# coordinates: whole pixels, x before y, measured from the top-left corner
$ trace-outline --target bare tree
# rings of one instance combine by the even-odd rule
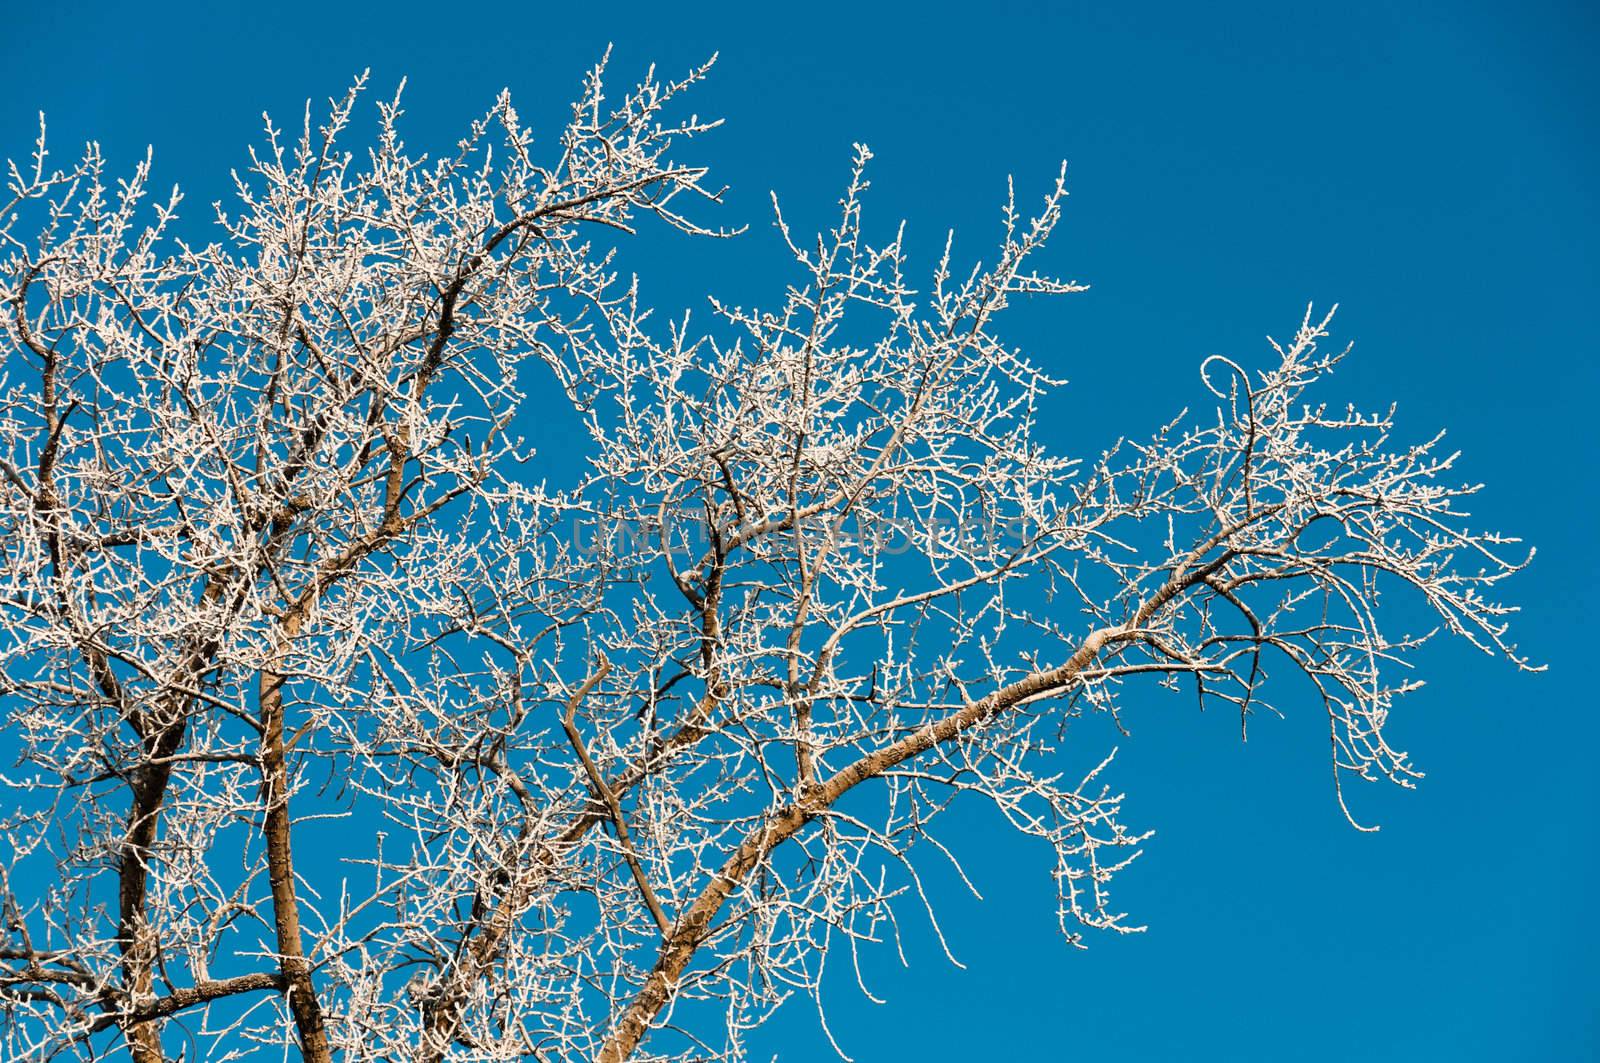
[[[606,100],[596,67],[551,158],[542,159],[506,96],[444,157],[411,155],[400,139],[398,96],[359,155],[342,147],[362,83],[289,141],[270,124],[208,246],[177,235],[178,194],[148,203],[149,161],[111,185],[94,146],[69,170],[50,169],[42,136],[0,212],[6,340],[0,395],[0,528],[7,789],[0,1032],[7,1058],[213,1058],[583,1060],[742,1058],[744,1035],[791,995],[819,998],[826,962],[852,963],[860,943],[895,938],[907,902],[935,917],[917,873],[925,858],[959,860],[934,833],[952,799],[979,797],[1054,853],[1062,932],[1134,930],[1107,890],[1141,845],[1102,773],[1065,781],[1059,753],[1067,721],[1157,686],[1251,715],[1279,700],[1326,714],[1335,780],[1417,777],[1383,729],[1420,638],[1387,633],[1379,596],[1406,591],[1471,644],[1529,667],[1505,639],[1507,608],[1484,595],[1524,563],[1503,537],[1469,529],[1439,443],[1393,444],[1390,415],[1318,407],[1307,394],[1340,356],[1319,352],[1329,321],[1309,314],[1260,369],[1213,357],[1201,367],[1208,409],[1082,463],[1046,448],[1036,424],[1054,381],[994,331],[1011,299],[1081,290],[1032,270],[1063,206],[1060,176],[1033,214],[1008,196],[990,263],[961,268],[950,241],[925,290],[913,288],[899,235],[874,244],[861,223],[869,152],[859,148],[836,228],[803,242],[777,216],[796,279],[770,310],[713,305],[710,324],[656,324],[614,263],[639,217],[714,236],[679,207],[719,193],[673,153],[715,122],[668,120],[663,109],[705,70]],[[587,432],[588,467],[563,475],[523,449],[515,420],[550,408],[526,394],[555,385]]]

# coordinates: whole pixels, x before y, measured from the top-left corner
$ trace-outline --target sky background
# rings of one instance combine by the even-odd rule
[[[856,1060],[1587,1060],[1600,1058],[1600,894],[1596,594],[1596,235],[1597,12],[1578,4],[1098,5],[749,5],[734,7],[500,4],[97,5],[0,1],[0,156],[27,154],[41,108],[63,156],[91,137],[127,167],[153,144],[158,185],[183,183],[196,236],[268,109],[285,126],[370,66],[378,95],[408,76],[409,142],[441,150],[508,85],[524,118],[555,135],[583,71],[611,41],[618,85],[652,61],[674,73],[718,50],[722,60],[689,107],[728,121],[689,153],[732,187],[715,221],[751,229],[725,244],[648,235],[630,261],[663,308],[703,307],[706,294],[774,304],[786,275],[765,197],[775,189],[801,232],[830,221],[855,140],[875,150],[868,215],[884,233],[903,215],[925,268],[951,226],[971,256],[990,252],[1008,173],[1029,200],[1070,160],[1068,217],[1044,263],[1092,291],[1015,314],[1008,336],[1069,383],[1051,409],[1055,445],[1092,456],[1120,434],[1142,435],[1203,396],[1195,369],[1207,353],[1265,365],[1264,334],[1289,335],[1308,301],[1342,304],[1335,337],[1357,345],[1325,396],[1398,406],[1402,439],[1448,427],[1466,479],[1486,482],[1475,520],[1537,543],[1538,560],[1506,593],[1525,606],[1518,641],[1550,670],[1531,677],[1449,642],[1425,654],[1427,688],[1403,702],[1393,733],[1429,775],[1418,792],[1362,786],[1351,805],[1383,832],[1360,835],[1343,822],[1328,781],[1326,732],[1309,702],[1283,720],[1259,719],[1241,746],[1235,719],[1162,696],[1131,703],[1115,773],[1129,823],[1157,829],[1144,857],[1117,880],[1116,900],[1150,931],[1069,950],[1055,933],[1048,853],[1008,836],[976,808],[945,831],[985,897],[978,902],[935,874],[943,924],[965,971],[950,967],[924,930],[911,930],[906,969],[886,950],[871,966],[874,1006],[843,976],[832,985],[831,1029]],[[799,1001],[757,1039],[761,1058],[829,1059],[813,1011]],[[1083,727],[1073,767],[1099,760],[1115,736]],[[553,461],[570,459],[561,417],[548,418],[540,441]]]

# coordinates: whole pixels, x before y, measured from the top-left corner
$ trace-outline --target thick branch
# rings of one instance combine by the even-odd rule
[[[855,786],[929,750],[954,739],[1016,705],[1069,687],[1106,644],[1120,634],[1102,629],[1089,636],[1067,662],[1054,669],[1031,674],[856,761],[822,783],[804,792],[799,800],[769,817],[761,829],[747,836],[688,909],[683,911],[675,928],[663,946],[653,970],[598,1055],[598,1063],[622,1063],[632,1055],[671,996],[698,949],[713,935],[712,922],[743,879],[778,847],[826,811]]]
[[[650,913],[664,938],[669,935],[671,924],[650,885],[635,851],[620,803],[591,757],[575,724],[575,712],[580,703],[610,671],[611,663],[602,654],[598,670],[586,680],[567,702],[562,720],[564,731],[578,756],[588,777],[595,800],[602,802],[607,809],[626,862]]]

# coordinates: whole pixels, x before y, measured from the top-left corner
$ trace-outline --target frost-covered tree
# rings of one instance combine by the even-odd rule
[[[617,262],[636,223],[716,236],[696,214],[719,194],[678,152],[713,123],[667,113],[702,70],[607,99],[596,68],[558,141],[536,143],[505,96],[444,156],[415,155],[401,141],[399,99],[379,106],[376,137],[344,148],[362,85],[288,138],[270,123],[204,245],[178,231],[179,194],[151,202],[148,164],[113,182],[93,145],[70,169],[51,168],[42,138],[0,208],[0,557],[0,695],[5,727],[0,1037],[5,1058],[480,1060],[727,1059],[786,997],[819,995],[826,962],[850,964],[860,943],[897,936],[903,906],[926,907],[921,861],[962,858],[938,841],[939,814],[960,794],[990,802],[1019,831],[1053,850],[1062,932],[1134,930],[1107,890],[1146,836],[1124,825],[1102,765],[1080,781],[1061,774],[1065,723],[1164,687],[1249,717],[1274,706],[1326,715],[1335,780],[1416,777],[1383,729],[1421,638],[1390,633],[1379,597],[1412,594],[1452,633],[1522,666],[1490,588],[1523,565],[1506,538],[1469,528],[1438,441],[1394,443],[1388,416],[1317,405],[1328,319],[1308,316],[1259,366],[1213,357],[1200,367],[1204,411],[1081,462],[1043,445],[1037,418],[1055,381],[996,331],[1013,298],[1079,291],[1031,265],[1061,216],[1062,179],[1031,209],[1006,196],[997,250],[970,267],[950,242],[926,281],[912,281],[899,234],[875,242],[863,220],[868,152],[860,148],[834,229],[803,240],[778,217],[794,280],[764,309],[712,303],[708,323],[653,321]],[[569,402],[588,464],[554,469],[518,441],[519,420],[545,411]]]

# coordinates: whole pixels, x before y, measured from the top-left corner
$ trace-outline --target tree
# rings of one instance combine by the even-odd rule
[[[910,282],[900,236],[873,244],[861,220],[869,152],[859,148],[836,228],[803,242],[777,216],[796,279],[770,310],[713,304],[711,325],[655,323],[618,261],[639,218],[713,237],[683,206],[720,195],[676,150],[717,123],[664,115],[705,69],[606,100],[599,66],[588,78],[554,158],[544,160],[504,94],[447,156],[413,156],[400,139],[397,95],[362,155],[342,148],[364,80],[291,143],[270,122],[209,245],[178,236],[179,193],[149,205],[149,160],[112,186],[95,146],[65,171],[48,167],[43,134],[0,211],[7,358],[0,390],[5,728],[17,768],[7,778],[3,1036],[7,1058],[240,1058],[297,1048],[306,1060],[732,1058],[770,1010],[794,994],[819,996],[825,961],[897,931],[925,855],[956,860],[931,831],[953,798],[982,799],[1054,853],[1062,932],[1134,930],[1107,890],[1146,836],[1124,825],[1102,769],[1063,783],[1057,754],[1068,722],[1156,686],[1237,710],[1242,727],[1275,696],[1326,714],[1335,780],[1416,777],[1383,730],[1420,637],[1388,634],[1379,596],[1412,593],[1453,633],[1524,668],[1488,589],[1526,564],[1507,538],[1467,528],[1439,441],[1393,444],[1390,414],[1325,409],[1305,397],[1342,354],[1321,353],[1330,318],[1308,314],[1260,370],[1215,356],[1201,366],[1211,411],[1080,463],[1042,445],[1036,418],[1055,381],[994,331],[1012,299],[1081,290],[1032,270],[1063,206],[1063,173],[1031,217],[1008,195],[991,263],[962,267],[950,241],[924,292]],[[553,381],[586,427],[588,466],[558,485],[514,434]]]

